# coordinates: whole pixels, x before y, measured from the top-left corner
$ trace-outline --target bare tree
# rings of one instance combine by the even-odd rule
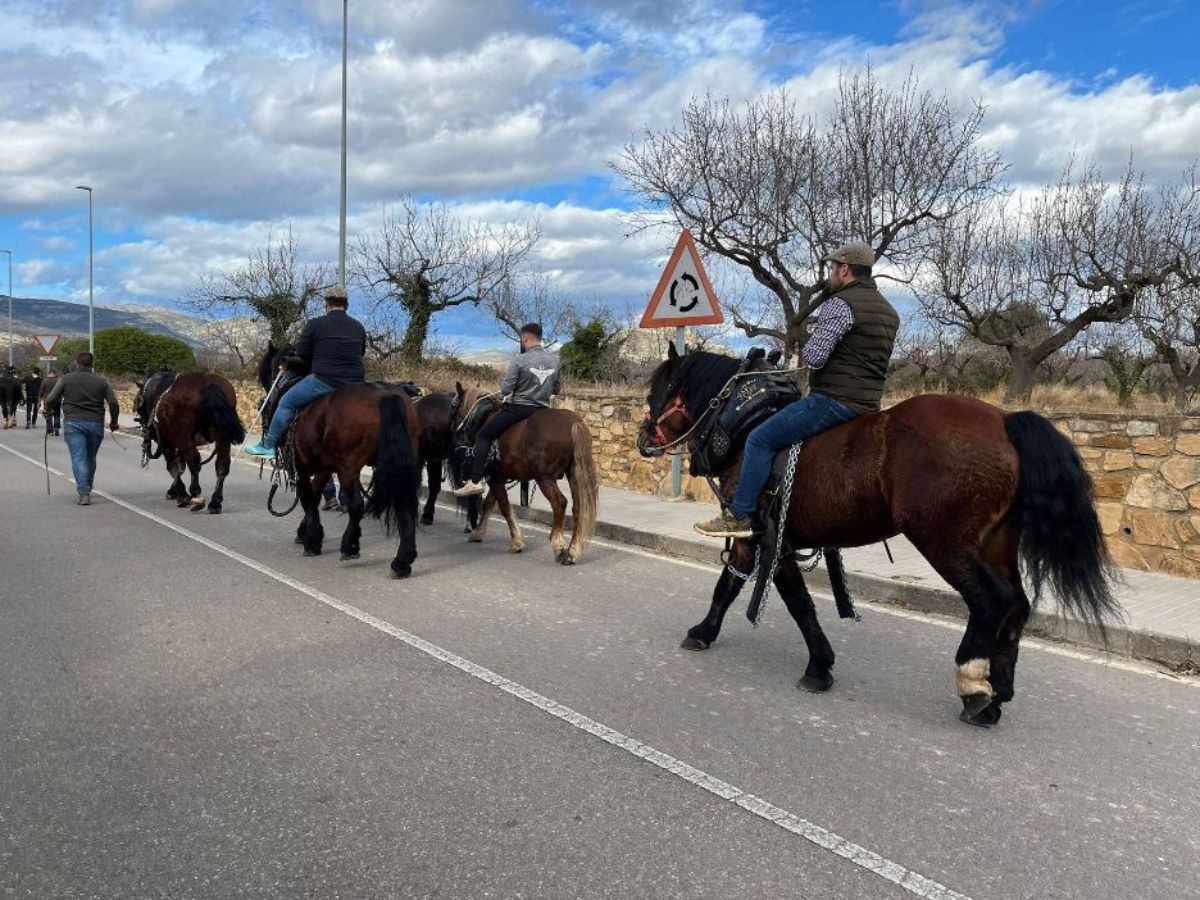
[[[360,239],[355,256],[358,279],[376,293],[378,300],[395,304],[404,313],[405,325],[398,352],[406,363],[421,361],[434,314],[458,306],[480,304],[499,292],[519,270],[521,264],[540,236],[539,222],[510,222],[496,228],[484,222],[458,219],[445,204],[420,205],[413,197],[404,197],[398,210],[386,214],[380,228]]]
[[[1140,296],[1181,276],[1183,265],[1173,243],[1174,218],[1172,190],[1153,190],[1131,161],[1117,182],[1106,181],[1094,164],[1077,173],[1075,163],[1070,163],[1057,183],[1047,186],[1031,201],[994,200],[987,214],[969,221],[940,223],[926,263],[913,287],[929,318],[959,328],[982,343],[1005,349],[1012,365],[1006,393],[1008,399],[1028,398],[1041,365],[1094,324],[1128,321]]]
[[[646,207],[635,228],[661,227],[665,211],[673,224],[690,228],[701,247],[740,266],[773,295],[782,313],[779,326],[752,320],[734,311],[734,323],[750,337],[769,336],[795,347],[803,338],[804,326],[822,301],[823,257],[839,243],[866,240],[892,267],[893,277],[906,279],[923,255],[932,225],[971,218],[978,203],[992,192],[1003,167],[997,155],[980,145],[981,106],[960,113],[945,96],[922,89],[914,75],[898,87],[885,86],[871,69],[840,76],[838,98],[830,118],[819,122],[801,113],[782,90],[735,108],[729,101],[707,96],[693,100],[684,110],[681,125],[663,132],[648,132],[640,144],[629,144],[611,164]]]
[[[515,341],[519,341],[519,330],[524,324],[532,322],[541,324],[546,345],[552,346],[561,342],[585,316],[584,308],[589,306],[569,299],[556,289],[548,277],[541,273],[517,273],[504,282],[498,289],[482,299],[481,305],[497,322],[503,335]]]
[[[290,332],[296,324],[306,318],[311,307],[331,281],[331,267],[324,263],[300,263],[297,243],[289,228],[287,236],[276,241],[269,235],[266,246],[252,252],[243,266],[229,271],[209,273],[201,277],[199,287],[183,300],[185,304],[208,319],[222,312],[226,316],[249,316],[268,325],[270,340],[279,345],[287,341]]]

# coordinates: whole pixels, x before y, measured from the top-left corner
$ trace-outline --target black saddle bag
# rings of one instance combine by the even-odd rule
[[[720,472],[733,454],[743,443],[751,430],[784,407],[800,399],[801,394],[792,374],[773,369],[764,369],[750,373],[734,382],[729,395],[709,418],[709,422],[689,440],[690,472],[693,476],[715,475]]]

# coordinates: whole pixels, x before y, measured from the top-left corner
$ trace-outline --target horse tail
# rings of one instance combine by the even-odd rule
[[[575,509],[574,536],[581,553],[586,543],[595,533],[598,513],[598,478],[592,451],[592,435],[586,424],[577,420],[571,426],[571,437],[573,452],[572,462],[568,472],[568,481]]]
[[[200,409],[202,422],[207,426],[206,432],[215,439],[223,438],[234,444],[242,444],[247,434],[235,407],[218,384],[210,383],[203,387],[200,393]]]
[[[1107,549],[1093,502],[1092,482],[1073,444],[1044,417],[1025,410],[1006,416],[1005,430],[1019,457],[1019,482],[1014,511],[1020,539],[1019,553],[1026,573],[1032,584],[1036,605],[1044,584],[1049,582],[1059,603],[1104,634],[1104,619],[1121,615],[1120,607],[1112,592],[1117,573]]]
[[[370,498],[365,511],[374,518],[382,521],[388,534],[400,525],[405,515],[414,514],[417,506],[420,475],[419,461],[412,445],[412,439],[409,433],[405,400],[400,395],[388,393],[379,399],[379,436]]]

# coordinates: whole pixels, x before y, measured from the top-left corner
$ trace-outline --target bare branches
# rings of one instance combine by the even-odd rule
[[[493,299],[518,272],[523,261],[540,236],[540,222],[509,223],[497,227],[478,220],[464,220],[454,215],[445,204],[420,205],[412,196],[402,199],[399,209],[387,214],[380,228],[360,239],[354,261],[357,278],[375,294],[378,301],[394,304],[405,314],[407,322],[399,351],[408,363],[421,360],[432,317],[439,311],[467,304],[475,305]]]

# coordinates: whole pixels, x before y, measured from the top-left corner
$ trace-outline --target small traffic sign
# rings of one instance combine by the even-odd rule
[[[40,334],[34,335],[34,339],[46,354],[50,354],[58,341],[61,335],[57,334]]]
[[[645,311],[640,322],[641,328],[678,327],[692,325],[719,324],[725,320],[702,263],[690,230],[684,229]]]

